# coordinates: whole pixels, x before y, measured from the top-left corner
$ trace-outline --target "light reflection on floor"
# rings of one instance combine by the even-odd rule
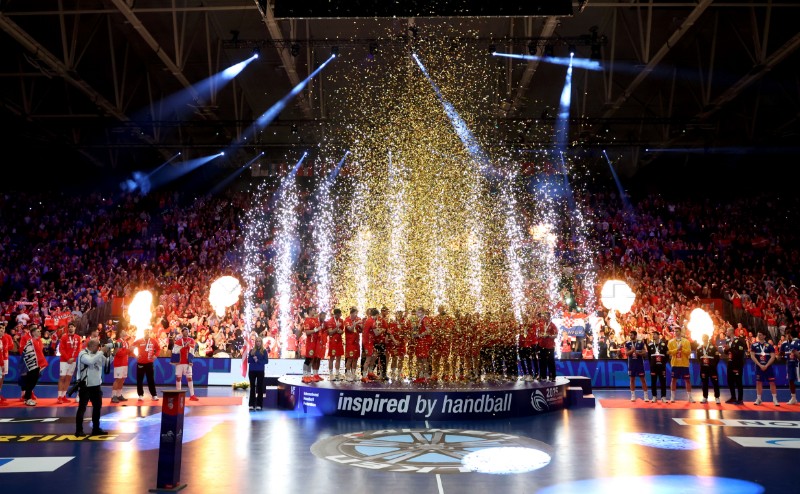
[[[728,478],[685,475],[665,475],[661,476],[633,477],[623,477],[605,478],[567,482],[538,490],[537,494],[615,494],[634,491],[638,494],[706,494],[716,492],[728,494],[759,494],[765,492],[764,488],[758,484],[742,480]]]
[[[574,409],[526,419],[485,421],[431,422],[428,427],[495,432],[531,438],[548,446],[549,461],[530,471],[513,463],[521,458],[482,461],[489,471],[499,465],[506,475],[463,473],[441,476],[442,492],[541,493],[546,494],[628,492],[635,486],[636,493],[719,492],[742,494],[765,492],[794,492],[797,483],[785,472],[793,472],[795,456],[780,448],[744,448],[729,436],[800,438],[800,406],[797,414],[752,411],[599,409]],[[310,446],[322,438],[367,430],[425,427],[424,423],[310,417],[301,412],[270,410],[249,413],[246,407],[210,406],[187,408],[184,422],[183,473],[187,483],[208,492],[247,491],[291,494],[301,487],[308,492],[322,492],[334,485],[347,485],[357,490],[378,490],[381,494],[439,492],[435,475],[398,475],[364,467],[358,468],[314,458]],[[161,408],[146,406],[105,407],[101,425],[108,430],[133,436],[129,442],[8,442],[3,437],[70,434],[74,431],[74,408],[0,408],[0,436],[0,457],[75,456],[75,460],[51,474],[0,475],[2,492],[51,493],[54,483],[71,485],[74,491],[89,494],[108,492],[141,492],[154,486],[160,433]],[[767,426],[732,427],[703,425],[705,421],[724,419],[764,423],[778,420],[798,427],[771,428]],[[231,396],[230,389],[198,389],[198,395]],[[600,398],[629,397],[629,391],[595,391]],[[17,422],[49,417],[59,418],[58,422]],[[691,425],[681,425],[675,418],[692,419]],[[475,452],[491,456],[499,453],[485,449]],[[104,472],[119,472],[111,481]]]

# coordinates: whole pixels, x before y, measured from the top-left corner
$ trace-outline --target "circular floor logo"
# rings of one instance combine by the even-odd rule
[[[395,429],[389,430],[363,431],[321,439],[312,445],[311,451],[317,457],[345,465],[373,470],[381,470],[391,472],[444,474],[465,473],[475,471],[462,461],[467,455],[491,448],[526,448],[550,453],[551,448],[544,443],[528,438],[514,435],[484,431],[453,429]]]

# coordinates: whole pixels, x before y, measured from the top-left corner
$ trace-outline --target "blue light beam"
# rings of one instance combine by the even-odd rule
[[[333,53],[329,58],[316,69],[307,77],[295,86],[291,91],[272,106],[258,118],[255,125],[262,128],[270,124],[294,97],[298,95],[317,74],[322,71],[327,64],[337,56]]]
[[[336,166],[331,172],[326,179],[326,184],[331,185],[333,184],[345,162],[346,159],[350,152],[351,151],[347,150],[341,160],[337,164]]]
[[[223,180],[212,189],[209,193],[211,195],[215,195],[225,189],[230,183],[253,163],[258,159],[264,155],[263,151],[257,155],[247,162],[245,164]]]
[[[630,211],[632,208],[630,203],[624,190],[623,190],[621,182],[607,153],[606,150],[602,150],[603,154],[609,166],[612,175],[618,189],[619,194],[623,204],[623,206],[626,211]]]
[[[492,55],[502,57],[533,61],[538,61],[556,65],[571,66],[588,70],[597,71],[603,70],[599,61],[594,60],[570,57],[552,57],[529,55],[525,55],[509,53],[494,52]]]
[[[437,98],[443,106],[446,114],[450,120],[453,128],[467,151],[478,164],[480,170],[483,175],[495,178],[499,175],[490,164],[489,158],[471,131],[450,102],[445,99],[440,90],[417,55],[413,52],[412,56],[423,73],[430,83]]]

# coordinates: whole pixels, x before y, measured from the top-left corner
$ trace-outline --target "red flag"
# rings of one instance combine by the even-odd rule
[[[250,334],[248,333],[244,340],[244,347],[242,353],[242,376],[247,378],[248,366],[248,358],[250,347]]]

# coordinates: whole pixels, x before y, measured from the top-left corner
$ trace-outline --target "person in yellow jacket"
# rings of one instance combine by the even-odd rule
[[[674,404],[676,394],[677,380],[681,379],[684,381],[688,396],[688,402],[693,404],[695,400],[692,398],[691,379],[689,368],[689,359],[691,351],[690,341],[686,338],[682,338],[682,328],[676,328],[674,338],[668,342],[668,354],[671,360],[671,365],[672,371],[670,389],[670,402]]]

